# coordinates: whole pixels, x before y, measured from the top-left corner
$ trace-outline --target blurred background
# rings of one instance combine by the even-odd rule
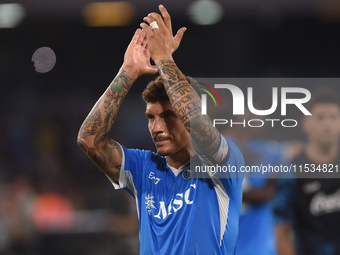
[[[18,0],[14,2],[0,0],[0,109],[1,113],[0,128],[0,254],[89,254],[138,254],[139,248],[138,233],[138,223],[134,199],[124,191],[115,191],[109,181],[81,150],[76,143],[78,130],[92,107],[115,76],[122,63],[125,50],[142,18],[152,11],[158,11],[158,4],[162,3],[168,10],[172,18],[174,33],[183,26],[187,27],[181,46],[174,55],[175,62],[185,74],[195,77],[339,77],[340,73],[340,32],[340,5],[337,1],[313,0],[260,0],[256,1],[244,0],[155,1],[95,2],[88,0]],[[155,150],[148,133],[143,102],[140,95],[145,86],[152,77],[142,77],[134,85],[122,106],[114,127],[115,139],[127,147]],[[32,59],[33,53],[41,47],[50,47],[56,55],[56,65],[48,72],[36,72]],[[274,133],[270,138],[280,140]]]

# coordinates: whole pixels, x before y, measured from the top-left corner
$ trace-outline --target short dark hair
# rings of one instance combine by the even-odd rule
[[[326,103],[335,104],[339,107],[340,107],[340,99],[338,91],[335,90],[330,88],[321,88],[323,89],[318,89],[314,91],[311,92],[311,99],[306,105],[307,108],[310,112],[316,104],[322,103]]]
[[[161,76],[159,76],[154,80],[149,82],[142,94],[142,96],[143,100],[147,103],[153,103],[160,102],[169,101],[169,98],[164,87],[164,84]],[[199,86],[195,80],[191,77],[189,76],[185,76],[189,84],[195,89],[199,96],[201,95],[201,90],[197,89]]]

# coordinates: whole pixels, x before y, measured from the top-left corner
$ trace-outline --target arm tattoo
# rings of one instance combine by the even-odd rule
[[[107,144],[104,145],[102,150],[99,150],[99,155],[98,155],[89,149],[85,142],[81,139],[78,141],[79,145],[84,152],[88,155],[99,168],[105,167],[110,160],[112,156],[112,150],[118,149],[119,145],[116,141],[115,141],[111,139],[108,140]],[[119,177],[119,173],[120,171],[121,165],[115,166],[118,170],[114,172],[116,176]]]
[[[81,135],[80,133],[81,138],[85,138],[88,136],[96,134],[98,131],[98,127],[102,125],[102,122],[100,108],[97,106],[95,106],[95,107],[91,113],[85,121],[81,130]]]
[[[84,138],[88,136],[96,135],[97,138],[99,133],[103,133],[107,134],[113,123],[116,117],[119,108],[123,100],[131,86],[133,82],[131,78],[125,74],[126,70],[123,70],[113,81],[105,93],[104,99],[97,103],[94,108],[86,119],[81,129],[81,137]],[[104,122],[102,119],[103,116]],[[103,105],[103,107],[100,106]]]
[[[164,60],[157,63],[166,91],[169,97],[170,102],[175,112],[189,131],[189,123],[191,119],[199,115],[201,110],[201,104],[199,96],[195,93],[193,89],[188,83],[184,75],[180,71],[174,62],[169,60]]]
[[[79,145],[82,150],[87,154],[91,153],[90,152],[89,148],[88,147],[85,142],[79,139]]]
[[[96,165],[97,165],[101,168],[105,168],[110,160],[111,160],[112,154],[113,156],[112,151],[118,149],[119,145],[117,142],[110,138],[109,138],[103,146],[102,149],[99,150],[99,155],[92,154],[90,153],[89,155],[92,159]]]
[[[105,168],[113,155],[113,150],[118,150],[119,144],[110,138],[110,132],[117,115],[119,107],[132,85],[134,80],[129,77],[124,69],[123,69],[121,73],[114,79],[104,94],[96,104],[84,122],[79,133],[80,140],[86,139],[91,139],[96,147],[96,152],[89,150],[84,141],[80,141],[79,143],[84,152],[101,168]]]
[[[109,88],[106,93],[106,96],[111,97],[117,101],[118,101],[123,98],[131,85],[131,78],[125,74],[126,72],[124,69],[121,74],[117,76],[111,84]]]
[[[164,86],[169,98],[171,104],[174,111],[190,133],[194,141],[194,145],[197,150],[202,153],[212,153],[217,147],[220,141],[220,136],[218,130],[213,125],[209,117],[205,115],[201,115],[201,102],[200,98],[193,88],[189,84],[186,78],[172,60],[162,60],[157,63],[158,68],[163,81]],[[192,127],[189,127],[191,123]]]
[[[195,118],[195,119],[191,121],[192,125],[191,135],[195,141],[194,145],[197,150],[205,154],[209,154],[214,153],[220,142],[220,135],[218,131],[213,125],[209,117],[205,115],[203,117],[202,115]],[[193,123],[197,123],[198,124],[193,124]]]

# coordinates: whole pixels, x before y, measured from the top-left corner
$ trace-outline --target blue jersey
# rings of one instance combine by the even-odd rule
[[[221,174],[215,175],[208,178],[190,178],[190,169],[186,168],[176,176],[167,164],[166,158],[149,151],[122,148],[123,152],[123,160],[120,175],[119,184],[113,181],[115,188],[126,188],[136,199],[139,220],[140,240],[140,254],[172,254],[176,255],[201,254],[205,255],[214,254],[234,254],[238,229],[238,221],[242,199],[242,178],[222,178]],[[225,165],[235,166],[238,170],[244,164],[244,159],[240,151],[231,141],[227,140],[229,157]],[[197,156],[192,160],[199,160]]]

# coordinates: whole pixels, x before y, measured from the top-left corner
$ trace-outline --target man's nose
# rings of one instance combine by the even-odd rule
[[[162,131],[164,131],[165,123],[163,118],[160,118],[156,117],[153,123],[152,129],[150,130],[154,133],[164,132]]]

